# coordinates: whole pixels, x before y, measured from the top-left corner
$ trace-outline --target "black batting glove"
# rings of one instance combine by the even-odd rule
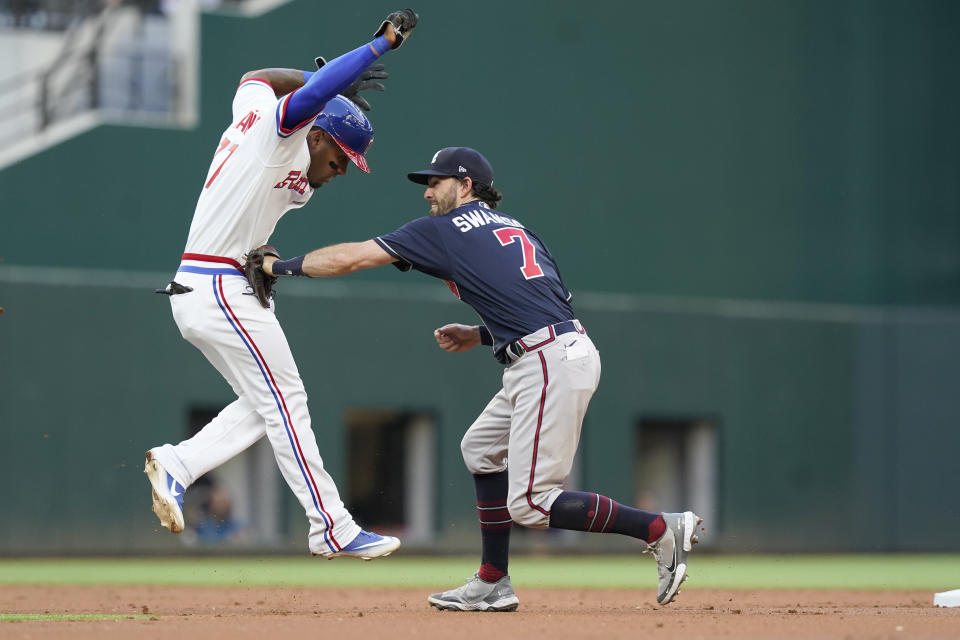
[[[376,80],[388,79],[388,75],[383,64],[371,64],[354,82],[341,92],[341,95],[351,100],[359,107],[365,111],[370,111],[372,107],[365,99],[357,94],[361,91],[374,90],[383,92],[385,89],[384,85]],[[318,70],[324,66],[327,61],[321,56],[317,56],[315,60]]]
[[[388,74],[384,71],[384,64],[373,64],[366,69],[355,81],[342,92],[342,95],[346,97],[352,101],[365,111],[370,111],[371,107],[369,103],[362,97],[356,94],[361,91],[374,90],[384,92],[385,88],[378,80],[388,78]]]
[[[394,26],[396,34],[396,39],[391,48],[396,49],[400,47],[405,39],[411,34],[418,22],[419,16],[412,9],[409,8],[390,13],[374,35],[375,38],[381,36],[385,32],[388,22]]]

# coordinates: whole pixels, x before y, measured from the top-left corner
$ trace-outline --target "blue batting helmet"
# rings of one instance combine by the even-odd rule
[[[352,102],[341,95],[337,95],[327,102],[320,114],[315,119],[314,126],[319,127],[331,135],[345,153],[358,168],[369,174],[370,170],[364,155],[372,143],[374,132],[371,124],[362,111]]]

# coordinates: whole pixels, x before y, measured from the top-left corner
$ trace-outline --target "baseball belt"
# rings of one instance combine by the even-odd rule
[[[570,332],[586,333],[579,321],[574,319],[558,323],[552,325],[548,325],[549,333],[549,337],[542,341],[532,345],[524,343],[529,336],[524,337],[508,344],[503,351],[503,352],[497,355],[497,360],[503,364],[508,364],[514,362],[527,353],[540,348],[554,341],[559,336]]]

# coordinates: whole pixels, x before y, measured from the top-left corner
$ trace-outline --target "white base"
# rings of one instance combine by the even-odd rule
[[[935,593],[934,598],[934,606],[941,607],[960,607],[960,589],[957,589],[940,593]]]

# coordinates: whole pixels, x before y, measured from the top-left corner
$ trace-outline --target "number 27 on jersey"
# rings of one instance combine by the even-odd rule
[[[226,152],[222,160],[210,176],[203,188],[209,188],[220,173],[224,165],[230,158],[239,146],[239,143],[230,143],[229,139],[224,137],[221,141],[214,155],[214,160],[211,164],[212,167],[216,162],[217,158],[221,156]]]

